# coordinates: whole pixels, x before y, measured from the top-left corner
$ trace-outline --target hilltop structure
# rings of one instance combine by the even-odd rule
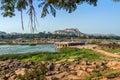
[[[57,30],[51,33],[54,34],[66,35],[70,35],[81,36],[84,34],[80,32],[79,29],[75,28],[67,28],[63,30]]]

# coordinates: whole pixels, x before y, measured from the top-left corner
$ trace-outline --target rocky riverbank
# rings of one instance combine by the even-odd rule
[[[54,62],[21,62],[20,60],[12,59],[11,60],[1,61],[0,62],[0,80],[32,80],[86,80],[84,79],[88,80],[92,79],[93,80],[120,80],[120,62],[118,61],[113,61],[95,62],[83,61],[81,62],[77,60],[66,61]],[[111,70],[114,72],[109,72]],[[116,71],[118,72],[115,72]]]

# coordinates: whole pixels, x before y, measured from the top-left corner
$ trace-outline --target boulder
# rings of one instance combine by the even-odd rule
[[[111,61],[107,63],[106,66],[113,69],[120,69],[120,62],[116,61]]]
[[[85,71],[81,70],[77,70],[77,76],[78,76],[82,79],[84,79],[88,77],[89,76],[91,76]]]
[[[12,75],[14,76],[9,77],[8,80],[16,80],[16,75]]]
[[[56,71],[60,71],[61,64],[56,64],[55,67],[54,71],[55,70]]]
[[[49,71],[53,71],[55,67],[56,66],[52,63],[48,63],[47,66],[47,67]]]
[[[87,68],[87,72],[91,73],[95,71],[94,70],[93,68]]]
[[[63,79],[61,80],[81,80],[81,77],[74,75],[69,75],[67,76]]]
[[[27,68],[19,68],[21,69],[17,69],[15,72],[16,75],[25,75],[25,69]]]

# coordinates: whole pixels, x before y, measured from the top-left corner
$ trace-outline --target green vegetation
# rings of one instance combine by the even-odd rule
[[[36,44],[35,43],[31,43],[31,44],[28,45],[30,46],[36,46]]]
[[[1,1],[0,10],[2,12],[0,12],[3,17],[9,17],[7,16],[11,17],[15,16],[15,11],[16,11],[20,12],[21,16],[21,21],[22,29],[24,29],[23,13],[26,9],[29,17],[29,21],[31,25],[29,25],[32,32],[34,32],[36,30],[36,26],[38,22],[37,20],[36,13],[36,7],[34,3],[34,1],[37,5],[39,9],[40,7],[40,10],[42,10],[40,14],[41,14],[41,17],[45,17],[46,15],[50,13],[55,17],[56,15],[56,9],[58,10],[62,10],[60,9],[67,11],[65,12],[71,13],[73,12],[78,8],[76,7],[84,2],[88,3],[88,4],[96,6],[97,4],[97,0],[72,0],[74,1],[68,0],[36,0],[38,1],[32,0],[1,0],[0,3]]]
[[[99,72],[95,73],[91,75],[87,78],[84,80],[91,80],[93,78],[102,76],[103,75]]]
[[[106,76],[109,78],[113,78],[120,75],[120,71],[119,73],[117,72],[112,72],[114,73],[110,73],[110,74]]]
[[[118,69],[107,69],[101,72],[96,72],[92,74],[84,80],[91,80],[92,78],[103,77],[107,77],[109,79],[114,78],[120,75],[120,70]]]
[[[103,73],[106,77],[110,79],[111,78],[113,78],[120,75],[120,70],[118,69],[109,69],[105,70],[108,71]]]
[[[91,38],[91,35],[89,35],[77,36],[73,34],[71,35],[57,34],[53,34],[49,32],[47,32],[43,31],[45,32],[41,32],[34,34],[19,34],[13,35],[9,34],[5,35],[0,35],[0,38],[3,39],[16,39],[20,38],[25,39],[30,39],[39,38],[43,38],[47,39],[45,38],[58,39],[62,39],[60,38],[65,39],[71,39],[71,37],[74,39],[98,39],[97,41],[95,40],[88,42],[90,44],[99,44],[102,42],[100,41],[98,40],[100,39],[105,39],[109,41],[110,40],[120,40],[120,36],[111,36],[113,37],[109,36],[103,36],[105,37],[97,36],[97,37],[93,35]],[[11,41],[10,43],[12,43]]]
[[[119,53],[120,52],[120,48],[110,49],[112,48],[102,48],[102,50],[113,53]]]
[[[37,68],[36,66],[34,67],[33,68],[31,71],[26,70],[25,73],[27,74],[23,75],[19,75],[16,77],[20,80],[45,80],[45,74],[48,70],[44,64],[40,64]]]
[[[90,44],[94,44],[98,45],[102,42],[101,41],[97,41],[93,40],[93,41],[87,43]]]
[[[96,60],[100,60],[102,56],[102,55],[99,54],[93,51],[88,49],[84,49],[70,48],[64,48],[59,51],[61,52],[37,52],[22,54],[10,54],[0,55],[0,60],[15,59],[21,60],[26,62],[27,61],[36,61],[34,62],[39,61],[57,61],[65,59],[76,59],[83,60],[83,59],[92,61]]]
[[[74,38],[78,38],[78,36],[77,36],[73,34],[74,35],[63,35],[57,34],[53,34],[49,32],[38,32],[40,33],[32,34],[19,34],[13,35],[9,34],[5,35],[0,35],[0,38],[3,39],[16,39],[20,38],[24,39],[28,39],[41,38],[51,38],[56,39],[61,38],[65,39],[66,38],[70,39],[71,37]]]

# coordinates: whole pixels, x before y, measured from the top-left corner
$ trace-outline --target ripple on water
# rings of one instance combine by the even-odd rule
[[[43,52],[47,51],[51,52],[55,52],[55,49],[54,44],[43,44],[41,45],[32,46],[26,45],[0,45],[0,54],[4,54],[15,53],[21,53],[34,52],[38,52],[43,51],[41,52],[45,51]]]

